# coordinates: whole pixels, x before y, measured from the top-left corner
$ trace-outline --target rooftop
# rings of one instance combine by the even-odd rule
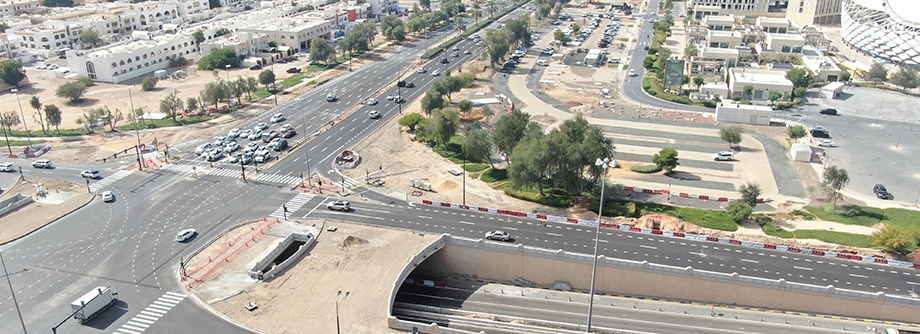
[[[757,70],[746,68],[731,68],[730,73],[734,82],[768,83],[777,84],[785,84],[792,85],[791,81],[785,78],[785,73],[780,71]]]

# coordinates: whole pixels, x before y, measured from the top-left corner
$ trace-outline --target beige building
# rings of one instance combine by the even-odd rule
[[[836,65],[831,57],[821,56],[806,56],[808,55],[802,57],[802,61],[805,67],[814,75],[817,82],[827,81],[828,82],[834,82],[838,80],[842,71],[839,66]]]
[[[770,0],[693,0],[689,6],[691,8],[698,6],[710,6],[720,9],[720,13],[745,14],[767,14]]]
[[[790,0],[787,7],[786,18],[791,20],[802,26],[813,25],[839,25],[841,22],[842,0]]]
[[[781,94],[792,94],[793,88],[793,83],[789,80],[785,78],[785,72],[760,69],[744,68],[730,68],[728,72],[728,80],[729,90],[732,98],[737,97],[753,101],[768,101],[771,92],[777,92]],[[744,87],[751,86],[753,90],[750,95],[744,94]]]

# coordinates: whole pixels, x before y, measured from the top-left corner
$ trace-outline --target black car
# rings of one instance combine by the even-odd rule
[[[397,82],[397,85],[398,87],[411,88],[415,87],[415,84],[413,82],[409,82],[402,80],[401,80]]]
[[[277,141],[273,147],[271,148],[275,151],[280,151],[288,147],[288,142],[286,139],[282,139],[278,141]]]
[[[448,58],[442,58],[440,62],[443,64],[445,64],[449,63],[449,62]]]
[[[833,108],[827,108],[819,110],[819,113],[825,115],[837,115],[837,110]]]
[[[262,70],[262,66],[258,65],[254,65],[249,68],[251,70]]]
[[[301,71],[301,69],[299,68],[293,67],[295,68],[290,68],[285,72],[290,73],[300,73]]]
[[[828,131],[824,130],[815,130],[817,129],[809,131],[811,132],[812,137],[817,138],[830,138],[830,135]]]
[[[882,184],[877,184],[873,187],[873,191],[879,199],[885,199],[889,200],[893,199],[893,195],[889,192],[887,191],[886,187]]]

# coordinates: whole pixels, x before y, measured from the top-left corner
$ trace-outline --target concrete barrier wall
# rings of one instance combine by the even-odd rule
[[[395,280],[391,292],[387,309],[388,321],[390,328],[397,328],[411,330],[412,326],[406,328],[393,326],[401,326],[400,323],[405,321],[396,319],[392,314],[393,305],[398,291],[409,274],[433,255],[438,253],[445,245],[450,236],[445,234],[423,249],[417,254],[410,258],[407,264]],[[414,323],[417,327],[419,323]]]
[[[713,272],[616,259],[602,258],[598,262],[596,289],[609,294],[642,296],[747,306],[803,312],[907,322],[915,322],[920,311],[920,301],[902,297],[840,289],[829,286],[818,286],[730,274]],[[446,273],[459,273],[482,279],[509,281],[522,277],[533,282],[538,286],[549,287],[557,280],[570,282],[575,290],[587,291],[590,286],[592,259],[590,255],[535,248],[517,245],[449,237],[444,248],[419,266],[423,270]]]
[[[24,196],[20,193],[18,193],[14,196],[0,202],[0,217],[19,208],[33,202],[33,198],[30,196]]]
[[[274,249],[261,259],[249,271],[250,278],[261,280],[265,278],[272,279],[275,274],[288,267],[303,255],[315,242],[315,237],[311,234],[302,234],[292,233],[277,243]],[[295,241],[305,241],[305,244],[298,249],[291,257],[267,271],[263,273],[261,269],[266,267],[270,263],[274,261],[285,249]]]

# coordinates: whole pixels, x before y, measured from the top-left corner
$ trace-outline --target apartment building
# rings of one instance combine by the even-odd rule
[[[137,39],[108,46],[90,51],[79,50],[67,52],[67,65],[73,71],[96,81],[119,83],[129,79],[140,77],[168,67],[170,58],[184,57],[189,58],[193,53],[197,54],[197,47],[190,31],[184,31],[178,34],[154,36],[150,33],[138,31],[132,34]]]
[[[789,80],[785,78],[785,72],[761,69],[743,68],[731,68],[728,72],[728,76],[727,81],[731,98],[740,98],[755,101],[767,101],[771,92],[778,92],[781,94],[792,94],[793,88],[793,83]],[[754,87],[750,95],[744,95],[744,89],[747,86]]]
[[[0,1],[0,16],[5,17],[10,17],[17,16],[24,12],[33,10],[41,7],[41,2],[37,0],[14,0],[12,1]]]
[[[801,26],[818,25],[836,25],[841,23],[842,0],[789,0],[786,15],[785,17],[793,21]]]

